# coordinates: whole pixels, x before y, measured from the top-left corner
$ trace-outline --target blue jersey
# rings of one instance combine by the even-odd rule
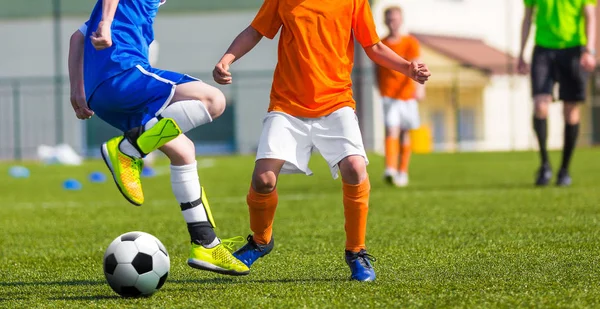
[[[159,7],[166,0],[120,0],[112,24],[112,47],[100,51],[96,50],[91,43],[90,36],[95,32],[102,17],[102,0],[98,0],[89,19],[81,29],[85,36],[84,59],[84,76],[85,92],[88,100],[100,84],[106,80],[138,65],[149,66],[148,54],[150,45],[154,39],[153,23]]]

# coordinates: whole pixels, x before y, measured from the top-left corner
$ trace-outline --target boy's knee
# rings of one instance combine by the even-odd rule
[[[275,190],[277,179],[277,177],[274,172],[270,171],[266,171],[268,172],[256,173],[254,174],[252,180],[252,186],[256,192],[263,194],[267,194]]]
[[[216,119],[224,113],[226,106],[226,99],[224,94],[219,90],[215,88],[215,91],[205,97],[202,101],[205,105],[212,119]]]
[[[342,178],[345,183],[352,184],[359,184],[363,182],[367,177],[366,163],[365,159],[361,156],[355,156],[357,155],[344,158],[339,164],[340,171]]]
[[[184,165],[191,164],[196,161],[195,152],[195,146],[193,142],[188,138],[183,135],[179,137],[161,147],[160,149],[169,159],[172,165]]]

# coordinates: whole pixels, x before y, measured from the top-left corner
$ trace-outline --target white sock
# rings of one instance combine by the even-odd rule
[[[172,118],[177,124],[183,133],[185,133],[196,127],[212,122],[212,118],[205,106],[200,100],[187,100],[185,101],[179,101],[170,105],[162,111],[160,115],[165,118]],[[157,122],[150,120],[151,125]],[[146,129],[149,129],[148,124],[146,124]]]
[[[171,181],[173,193],[180,204],[189,203],[198,201],[201,197],[201,188],[199,180],[196,161],[192,164],[181,166],[175,166],[171,165]],[[208,221],[206,213],[203,206],[199,205],[182,211],[184,218],[187,223],[200,222]]]

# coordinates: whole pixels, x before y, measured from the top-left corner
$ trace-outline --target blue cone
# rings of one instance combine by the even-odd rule
[[[82,184],[78,181],[74,179],[68,179],[64,181],[63,186],[64,189],[74,191],[83,189],[82,188]]]
[[[14,166],[9,169],[9,175],[14,178],[27,178],[30,176],[30,172],[29,169],[23,166]]]
[[[106,177],[103,173],[99,172],[92,172],[89,176],[89,181],[93,183],[102,183],[106,181]]]
[[[142,172],[142,177],[154,177],[156,175],[156,171],[151,167],[147,166],[144,166]]]

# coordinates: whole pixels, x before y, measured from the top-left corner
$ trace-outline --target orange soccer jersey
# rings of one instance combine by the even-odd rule
[[[265,0],[251,26],[261,34],[271,39],[281,30],[278,51],[278,62],[274,73],[269,111],[280,111],[298,117],[316,118],[328,115],[340,108],[348,106],[355,108],[355,102],[352,95],[352,82],[351,77],[354,55],[354,37],[364,47],[372,46],[380,41],[376,31],[368,0]]]
[[[407,76],[393,70],[378,65],[377,70],[377,75],[381,96],[401,100],[409,100],[415,98],[416,87],[416,83]],[[382,42],[399,55],[404,58],[410,61],[416,60],[419,56],[419,43],[415,37],[411,36],[404,36],[399,42],[391,42],[386,38]]]

